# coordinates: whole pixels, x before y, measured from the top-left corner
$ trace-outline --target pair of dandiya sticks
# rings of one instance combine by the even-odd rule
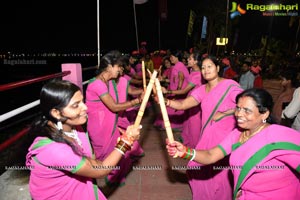
[[[156,77],[158,73],[155,69],[153,73],[152,74],[150,80],[146,88],[146,79],[144,63],[143,61],[142,63],[143,83],[145,94],[142,102],[137,115],[134,125],[134,127],[139,127],[141,121],[146,107],[148,101],[152,91],[157,95],[159,102],[160,107],[162,114],[164,124],[169,142],[174,142],[174,139],[171,126],[168,115],[161,87],[159,80]],[[154,83],[156,87],[154,89]]]

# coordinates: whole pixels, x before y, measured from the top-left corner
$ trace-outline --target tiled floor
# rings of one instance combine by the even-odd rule
[[[140,142],[145,152],[145,156],[135,163],[131,171],[127,176],[125,185],[116,189],[110,195],[106,194],[107,198],[111,200],[153,200],[166,200],[170,199],[179,200],[189,200],[193,198],[186,178],[185,171],[172,170],[172,166],[186,166],[186,161],[179,159],[175,159],[168,156],[165,147],[165,141],[166,135],[165,131],[159,131],[153,126],[154,114],[152,110],[148,109],[141,123],[143,127],[141,134]],[[100,179],[99,185],[104,185],[104,181]],[[175,138],[179,136],[179,133],[173,133]]]

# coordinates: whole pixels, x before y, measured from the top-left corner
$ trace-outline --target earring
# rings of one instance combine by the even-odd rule
[[[57,125],[58,130],[63,130],[62,122],[60,120],[59,122],[58,120]]]
[[[266,123],[266,119],[263,119],[262,122],[265,123]]]

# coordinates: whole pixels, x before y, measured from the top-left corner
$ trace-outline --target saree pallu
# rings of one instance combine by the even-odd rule
[[[218,112],[223,112],[232,109],[236,107],[235,98],[242,90],[237,82],[229,79],[221,80],[218,85],[209,92],[206,92],[204,85],[193,91],[191,95],[201,104],[202,120],[202,128],[199,141],[196,146],[196,149],[202,149],[206,150],[218,145],[236,126],[236,121],[233,114],[231,114],[215,121],[212,117]],[[187,174],[194,199],[227,200],[232,198],[232,175],[230,170],[226,169],[229,165],[228,158],[212,165],[202,166],[200,170],[187,170]],[[192,168],[196,168],[202,165],[192,161],[188,163],[188,167]]]
[[[236,170],[232,170],[234,177],[234,188],[233,199],[258,199],[276,199],[300,199],[300,193],[299,173],[300,169],[300,136],[299,132],[283,126],[275,125],[271,125],[255,135],[244,144],[240,144],[237,137],[240,133],[236,131],[232,133],[232,137],[224,140],[220,145],[226,154],[230,154],[230,166],[242,166]]]

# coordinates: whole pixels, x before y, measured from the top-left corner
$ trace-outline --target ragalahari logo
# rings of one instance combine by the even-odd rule
[[[240,16],[246,13],[246,10],[242,9],[240,6],[240,4],[236,5],[238,4],[236,2],[232,2],[232,7],[230,11],[228,11],[232,14],[230,14],[230,18],[233,19],[238,16]]]

